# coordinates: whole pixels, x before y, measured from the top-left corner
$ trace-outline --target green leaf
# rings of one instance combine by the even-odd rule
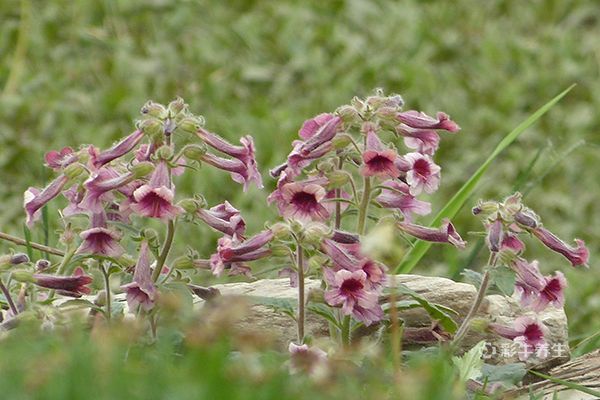
[[[457,323],[453,319],[450,315],[451,314],[457,315],[456,311],[442,305],[431,303],[426,299],[413,290],[402,284],[398,284],[394,289],[400,294],[408,296],[418,302],[421,307],[423,307],[432,319],[437,320],[444,330],[450,333],[455,333],[458,327]]]
[[[482,377],[483,379],[487,379],[488,382],[500,382],[512,384],[516,384],[521,381],[527,372],[524,363],[515,363],[511,364],[499,365],[484,364],[481,371]]]
[[[600,398],[600,392],[579,384],[558,378],[543,374],[533,370],[528,371],[534,375],[535,375],[550,381],[554,383],[559,384],[568,388],[582,392]]]
[[[31,232],[29,228],[24,224],[23,225],[24,236],[26,241],[27,253],[30,260],[33,260],[33,249],[31,246]]]
[[[324,304],[320,303],[311,303],[307,305],[307,310],[324,318],[335,326],[340,330],[342,328],[337,320],[332,308]]]
[[[501,266],[495,268],[491,270],[491,280],[494,284],[504,295],[509,297],[513,295],[515,284],[515,273],[511,269]]]
[[[474,192],[479,182],[491,164],[497,156],[513,142],[528,128],[547,112],[575,86],[572,85],[551,100],[535,112],[512,131],[504,137],[485,161],[469,179],[446,204],[433,220],[430,225],[434,227],[438,226],[444,218],[453,218],[459,211]],[[419,241],[416,242],[414,247],[409,250],[395,271],[397,273],[409,273],[419,262],[431,246],[431,242]]]
[[[288,298],[274,298],[258,296],[249,296],[250,301],[256,304],[262,305],[270,308],[277,312],[281,312],[289,316],[295,320],[296,316],[295,306],[296,302],[294,299]]]
[[[453,364],[458,368],[460,382],[466,382],[470,379],[475,379],[481,376],[484,363],[482,358],[486,343],[485,341],[481,341],[461,357],[452,357]]]
[[[87,308],[96,310],[102,312],[104,312],[102,308],[87,300],[83,299],[72,299],[66,301],[62,303],[59,307],[63,309],[67,308],[70,309],[83,309]]]

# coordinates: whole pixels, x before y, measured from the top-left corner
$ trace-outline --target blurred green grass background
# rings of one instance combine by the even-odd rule
[[[243,134],[254,134],[267,189],[263,192],[254,189],[244,195],[226,174],[206,169],[185,178],[178,187],[179,193],[203,192],[211,204],[228,198],[245,213],[251,229],[258,230],[266,219],[275,217],[264,201],[273,184],[265,172],[283,160],[303,120],[348,102],[354,95],[366,96],[377,86],[403,95],[408,108],[433,113],[442,109],[463,127],[459,136],[446,136],[436,158],[444,174],[442,189],[432,200],[437,211],[487,156],[499,140],[531,112],[574,82],[577,87],[496,161],[474,198],[506,197],[539,151],[540,155],[525,182],[526,202],[542,215],[547,226],[564,238],[581,237],[591,246],[591,271],[566,271],[570,282],[567,309],[574,338],[589,336],[600,328],[597,260],[600,229],[600,8],[595,0],[476,1],[290,1],[207,1],[125,0],[119,1],[7,0],[0,3],[0,230],[22,234],[22,192],[29,186],[43,186],[49,177],[41,162],[45,151],[89,142],[103,147],[131,131],[139,109],[149,99],[165,103],[178,95],[186,99],[193,112],[205,115],[208,128],[233,140]],[[465,266],[478,269],[477,262],[468,266],[469,254],[447,249],[433,251],[416,273],[451,275]],[[199,235],[180,235],[179,242],[206,252],[214,245],[214,236],[201,229]],[[466,207],[455,221],[462,232],[480,229]],[[539,255],[545,273],[566,266],[561,259],[545,252]]]

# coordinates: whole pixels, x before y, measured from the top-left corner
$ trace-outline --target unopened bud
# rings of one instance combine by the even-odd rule
[[[26,282],[33,283],[35,282],[35,278],[34,278],[32,273],[24,270],[16,270],[11,273],[11,278],[19,282]]]
[[[139,162],[131,167],[131,171],[135,177],[136,178],[140,178],[145,176],[149,174],[154,170],[154,166],[151,162],[143,161],[144,162]]]
[[[86,171],[85,167],[82,164],[78,163],[74,163],[69,165],[64,169],[64,174],[70,179],[74,179],[76,178]]]
[[[173,149],[169,146],[161,146],[158,150],[157,148],[156,154],[157,158],[161,160],[170,160],[173,156]]]
[[[17,265],[29,262],[30,260],[28,256],[26,254],[22,253],[16,253],[11,256],[10,263],[13,265]]]
[[[156,103],[152,101],[148,101],[141,109],[141,113],[159,119],[163,119],[167,117],[167,110],[162,104]]]
[[[534,212],[528,209],[524,209],[514,214],[514,220],[518,225],[527,229],[534,229],[538,227],[540,223],[539,218]]]
[[[318,271],[322,269],[326,264],[327,266],[328,258],[322,255],[318,254],[319,255],[312,256],[308,261],[308,265],[310,270],[313,271]]]
[[[155,229],[149,228],[147,228],[142,231],[142,236],[150,243],[157,242],[158,240],[158,234]]]
[[[317,288],[313,288],[308,291],[307,296],[307,301],[309,302],[316,303],[325,304],[324,293],[325,292],[321,289]]]
[[[321,242],[325,238],[331,236],[332,232],[330,228],[326,225],[321,223],[315,222],[311,222],[305,227],[304,234],[304,240],[309,243],[313,244],[317,244]]]
[[[352,138],[347,134],[340,134],[333,138],[332,142],[333,146],[334,149],[339,150],[343,149],[352,143]]]
[[[188,269],[194,269],[195,267],[193,261],[193,260],[186,256],[182,256],[177,258],[173,261],[170,264],[171,267],[177,270]]]
[[[271,251],[271,256],[276,257],[285,257],[290,255],[290,253],[289,246],[281,244],[271,244],[269,248]]]
[[[274,237],[274,240],[280,240],[288,238],[290,233],[290,227],[287,223],[281,222],[280,222],[273,224],[270,228],[270,229],[273,233]]]
[[[49,268],[51,265],[50,261],[45,259],[41,259],[37,260],[35,265],[36,269],[36,271],[41,272]]]
[[[324,172],[329,172],[334,170],[335,169],[335,165],[332,161],[328,160],[326,160],[318,163],[317,168],[317,170]]]
[[[337,170],[333,170],[335,171],[332,171],[327,174],[328,182],[328,189],[331,189],[338,188],[344,185],[349,182],[349,177],[347,173]]]
[[[190,214],[194,214],[199,208],[201,208],[197,200],[189,198],[181,200],[178,204],[178,206],[182,207],[184,209],[186,213]]]
[[[479,201],[477,205],[477,206],[472,209],[473,214],[476,215],[483,214],[481,215],[486,216],[494,213],[498,211],[498,203],[491,201]]]
[[[503,233],[503,225],[501,220],[498,219],[492,223],[488,228],[487,242],[489,250],[495,253],[499,251],[503,238],[504,234]]]
[[[359,114],[355,108],[349,105],[345,105],[340,107],[336,110],[336,114],[341,118],[343,122],[347,124],[351,124],[359,121],[360,119]]]
[[[177,123],[178,127],[178,128],[186,132],[194,133],[200,129],[204,124],[204,120],[200,118],[196,117],[186,117]]]
[[[185,157],[191,160],[200,161],[202,161],[203,157],[206,153],[207,150],[205,145],[200,145],[194,144],[196,145],[189,145],[184,148],[183,153]]]
[[[149,118],[139,122],[137,125],[137,128],[142,130],[145,134],[152,138],[160,138],[163,134],[163,124],[160,120],[153,118]]]
[[[168,110],[172,117],[173,116],[174,116],[185,110],[187,107],[187,105],[181,97],[177,97],[176,99],[170,102],[168,106]]]

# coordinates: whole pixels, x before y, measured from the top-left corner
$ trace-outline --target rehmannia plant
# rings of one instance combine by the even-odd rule
[[[297,341],[290,343],[293,370],[311,371],[326,362],[327,353],[311,345],[304,326],[308,308],[330,321],[331,336],[344,346],[350,345],[357,327],[389,323],[398,295],[416,296],[395,286],[388,275],[388,267],[365,252],[361,241],[379,220],[392,221],[397,234],[410,241],[415,239],[448,244],[463,250],[467,244],[450,220],[431,228],[415,221],[433,210],[427,199],[439,189],[442,168],[433,161],[442,136],[458,134],[460,127],[442,111],[433,117],[418,111],[404,109],[403,97],[378,91],[363,99],[357,97],[334,111],[314,116],[303,123],[285,161],[269,171],[276,184],[267,201],[280,215],[279,221],[266,221],[263,230],[249,234],[240,211],[225,198],[220,204],[208,205],[201,193],[178,199],[175,185],[183,174],[201,173],[200,165],[220,169],[245,191],[251,184],[263,189],[252,136],[243,136],[236,145],[206,128],[204,118],[193,114],[179,97],[166,106],[150,101],[144,105],[133,132],[105,150],[89,145],[47,152],[44,164],[56,174],[45,188],[28,187],[23,196],[27,227],[34,228],[48,202],[63,197],[57,218],[61,226],[60,248],[53,248],[3,234],[2,238],[46,252],[48,259],[32,260],[21,252],[0,257],[1,288],[7,303],[3,326],[16,327],[21,314],[64,297],[86,297],[106,306],[100,312],[108,321],[114,297],[109,284],[110,275],[119,274],[130,313],[143,320],[155,335],[161,315],[160,294],[172,279],[184,280],[191,293],[207,300],[218,293],[212,288],[192,284],[191,276],[205,270],[217,276],[225,274],[252,277],[253,264],[267,263],[278,266],[277,275],[289,278],[290,286],[297,288],[298,300],[293,316],[297,324]],[[470,329],[496,269],[506,269],[514,275],[514,295],[523,305],[523,315],[510,327],[487,320],[484,328],[521,346],[523,361],[532,355],[544,359],[546,327],[535,316],[547,307],[563,307],[566,279],[560,271],[545,276],[537,261],[525,259],[525,239],[531,236],[553,251],[562,255],[574,267],[588,265],[588,250],[580,239],[572,247],[543,226],[540,217],[523,203],[519,192],[501,201],[480,201],[472,212],[483,220],[489,257],[474,304],[460,326],[450,324],[432,325],[432,337],[457,346]],[[202,222],[221,234],[213,254],[201,256],[195,251],[171,254],[177,225]],[[92,269],[98,269],[104,278],[104,290],[91,291]],[[305,279],[320,279],[323,291],[306,296]],[[163,233],[150,227],[151,220],[162,221]]]

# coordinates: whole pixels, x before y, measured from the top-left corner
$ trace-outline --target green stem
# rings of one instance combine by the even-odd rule
[[[481,284],[478,291],[475,299],[470,309],[456,333],[455,337],[452,343],[453,348],[456,348],[469,331],[471,321],[475,316],[479,310],[490,284],[490,271],[495,265],[497,257],[496,258],[496,253],[491,253],[489,258],[488,265],[483,275]]]
[[[59,276],[63,275],[69,263],[73,257],[76,251],[76,248],[71,248],[73,249],[68,249],[63,258],[61,261],[61,263],[58,268],[57,271],[56,275]],[[54,298],[55,292],[54,288],[53,289],[49,291],[48,298],[50,299]]]
[[[21,246],[29,247],[51,254],[59,256],[64,256],[65,254],[64,252],[58,249],[47,246],[37,243],[25,240],[15,236],[2,232],[0,232],[0,240],[6,240]]]
[[[157,264],[152,277],[153,281],[156,282],[166,261],[167,257],[172,246],[175,231],[175,227],[174,222],[170,220],[167,227],[167,236],[164,243],[162,250],[157,261]]]
[[[298,242],[296,252],[297,259],[296,259],[298,279],[298,307],[297,324],[298,344],[302,344],[304,340],[305,316],[305,293],[304,270],[304,251],[302,247]]]
[[[0,289],[3,293],[5,297],[14,316],[18,315],[19,313],[17,308],[14,303],[11,295],[8,289],[0,279]]]
[[[371,188],[371,181],[370,177],[364,177],[363,191],[362,195],[362,199],[360,204],[357,225],[357,232],[359,235],[363,235],[365,230],[367,213],[368,213],[368,208],[370,200]]]
[[[110,276],[107,269],[105,267],[103,263],[101,266],[101,270],[103,274],[104,278],[105,287],[106,299],[106,317],[108,322],[110,322],[111,318],[111,311],[112,313],[111,306],[111,299],[110,280]]]
[[[351,343],[351,316],[344,316],[342,323],[342,328],[341,333],[342,343],[345,348],[349,347]]]

